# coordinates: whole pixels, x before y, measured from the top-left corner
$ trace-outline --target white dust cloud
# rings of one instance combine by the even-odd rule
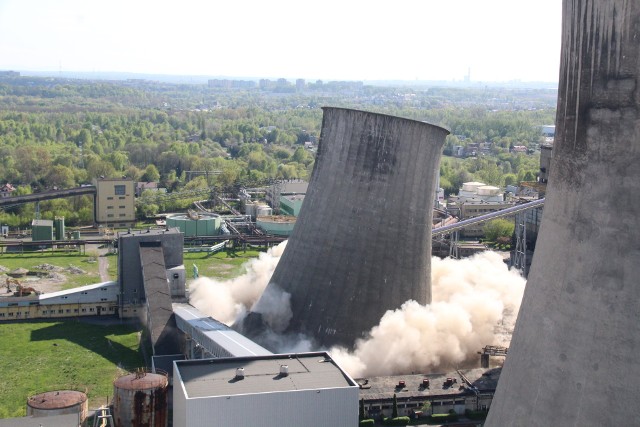
[[[462,367],[466,364],[477,365],[479,357],[476,353],[486,345],[497,345],[508,346],[524,289],[525,280],[513,271],[509,271],[499,255],[493,252],[485,252],[470,258],[460,260],[432,258],[432,304],[423,306],[414,301],[408,301],[399,309],[387,312],[370,332],[368,339],[357,342],[353,352],[336,347],[330,350],[333,358],[351,375],[355,377],[396,374],[414,372],[426,372],[438,368],[449,368]]]
[[[286,241],[270,249],[265,253],[261,253],[258,258],[248,261],[244,266],[246,273],[236,278],[225,281],[214,280],[204,277],[200,277],[189,285],[190,297],[190,303],[204,313],[223,323],[231,325],[239,318],[243,317],[259,298],[265,289],[286,246]],[[270,300],[274,304],[268,308],[270,320],[275,322],[283,331],[291,317],[291,311],[288,303],[290,295],[285,293],[278,295],[272,295]]]
[[[387,312],[370,332],[368,339],[358,341],[353,351],[340,348],[329,349],[333,358],[353,377],[421,372],[472,365],[477,365],[479,357],[476,353],[486,345],[508,346],[526,282],[517,272],[509,271],[499,254],[487,251],[473,257],[461,260],[432,258],[432,304],[423,306],[414,301],[408,301],[399,309]],[[198,279],[190,287],[190,303],[211,317],[228,324],[245,315],[264,291],[284,249],[284,243],[247,263],[245,275],[228,281],[216,281],[205,278]],[[269,298],[267,321],[275,331],[284,331],[291,317],[288,293],[277,293]],[[274,335],[270,340],[280,352],[309,351],[311,340],[301,336]]]

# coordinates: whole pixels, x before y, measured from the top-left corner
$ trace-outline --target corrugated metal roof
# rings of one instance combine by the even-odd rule
[[[176,362],[176,366],[188,398],[213,397],[276,392],[357,387],[355,383],[344,373],[326,353],[302,353],[304,354],[277,355],[249,358],[233,358],[198,360]],[[236,368],[244,368],[244,377],[240,379],[236,378]],[[288,375],[280,374],[281,365],[288,365]]]
[[[189,335],[212,354],[216,354],[218,347],[222,349],[226,355],[238,357],[245,356],[252,356],[271,355],[272,353],[224,324],[212,318],[207,316],[196,308],[188,304],[174,303],[173,310],[176,316],[176,324],[181,330]]]

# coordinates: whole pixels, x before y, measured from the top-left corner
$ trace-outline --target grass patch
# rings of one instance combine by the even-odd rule
[[[240,250],[236,251],[221,251],[213,254],[193,252],[184,254],[184,264],[189,279],[193,279],[193,264],[197,265],[200,277],[208,277],[214,279],[227,280],[239,276],[245,272],[244,264],[248,261],[259,256],[264,251],[251,249],[244,251]]]
[[[89,399],[89,407],[94,408],[106,403],[107,395],[111,400],[113,393],[113,380],[125,371],[121,369],[131,370],[144,364],[138,349],[138,331],[134,326],[125,324],[105,325],[96,325],[74,320],[46,322],[39,321],[0,323],[0,371],[3,377],[0,383],[0,418],[20,417],[26,415],[26,398],[34,394],[61,389],[71,389],[87,392]]]
[[[117,280],[118,276],[118,268],[117,264],[118,262],[118,258],[117,254],[111,253],[109,254],[105,254],[104,256],[107,260],[108,264],[108,268],[107,270],[110,280]]]
[[[86,255],[67,253],[62,254],[60,253],[46,251],[45,252],[18,254],[4,254],[0,256],[0,265],[11,270],[21,267],[30,270],[35,270],[36,265],[45,264],[49,264],[63,268],[74,266],[84,270],[87,274],[71,274],[67,272],[61,272],[68,278],[62,285],[63,290],[96,283],[100,282],[99,269],[98,263],[94,256],[87,254]],[[95,262],[88,262],[91,260],[95,260]]]

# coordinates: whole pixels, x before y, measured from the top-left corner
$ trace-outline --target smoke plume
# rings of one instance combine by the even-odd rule
[[[329,350],[333,358],[353,377],[432,371],[438,369],[461,367],[478,363],[477,352],[486,345],[508,346],[526,282],[515,272],[509,271],[499,254],[487,251],[473,257],[461,260],[432,258],[432,303],[424,307],[414,301],[407,301],[398,309],[385,313],[378,325],[370,331],[367,338],[357,342],[353,352],[337,347]],[[238,278],[223,282],[200,278],[191,285],[191,304],[212,317],[229,324],[243,317],[264,291],[284,249],[284,243],[246,264],[246,273]],[[288,293],[283,292],[269,297],[270,304],[265,312],[265,319],[274,331],[284,331],[291,316]],[[276,351],[311,350],[311,340],[304,337],[273,334],[268,340]]]

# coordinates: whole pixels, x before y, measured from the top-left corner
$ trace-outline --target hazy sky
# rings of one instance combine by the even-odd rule
[[[143,73],[248,77],[365,80],[388,79],[415,80],[462,80],[470,67],[472,80],[493,81],[519,80],[528,81],[557,81],[560,49],[561,0],[522,1],[518,0],[339,0],[173,0],[0,0],[0,70],[39,71],[123,71]]]

